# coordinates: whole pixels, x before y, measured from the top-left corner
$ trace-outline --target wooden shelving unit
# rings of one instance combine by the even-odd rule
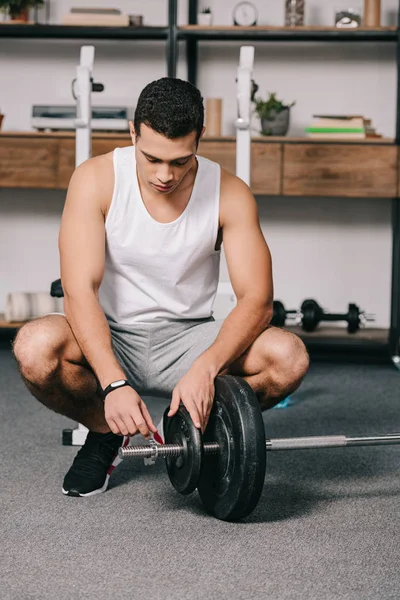
[[[28,24],[10,24],[0,24],[0,38],[19,38],[42,39],[77,39],[81,40],[85,39],[108,40],[167,40],[168,34],[168,27],[117,27],[89,26],[46,25]]]
[[[255,26],[251,27],[231,26],[201,26],[193,24],[179,27],[177,33],[179,39],[187,39],[222,41],[235,40],[268,41],[336,41],[340,42],[347,41],[397,41],[397,27],[390,27],[368,28],[362,27],[352,30],[332,27],[306,26],[289,27],[269,26]]]

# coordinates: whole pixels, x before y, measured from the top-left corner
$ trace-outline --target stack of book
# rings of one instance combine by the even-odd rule
[[[371,120],[359,115],[314,115],[312,125],[306,128],[307,136],[313,139],[348,140],[360,140],[368,138],[378,138],[383,137],[375,132]]]
[[[130,25],[129,15],[122,14],[118,9],[110,8],[71,8],[70,12],[62,17],[62,25],[79,26],[113,26],[118,27]]]

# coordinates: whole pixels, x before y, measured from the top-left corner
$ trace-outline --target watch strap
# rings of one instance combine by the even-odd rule
[[[103,391],[103,398],[105,399],[107,395],[111,392],[115,390],[126,386],[130,386],[131,387],[129,382],[128,381],[128,380],[121,379],[110,383]]]

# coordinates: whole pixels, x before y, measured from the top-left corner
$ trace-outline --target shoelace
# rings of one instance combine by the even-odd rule
[[[104,438],[106,437],[97,437],[95,433],[89,431],[87,440],[77,454],[74,461],[75,464],[79,463],[79,469],[86,474],[90,474],[94,472],[94,466],[93,461],[103,464],[107,468],[109,467],[117,452],[122,440],[118,438],[118,443],[115,437]]]

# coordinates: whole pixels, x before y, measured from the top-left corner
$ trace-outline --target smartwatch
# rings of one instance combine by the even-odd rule
[[[103,398],[105,399],[108,394],[114,390],[122,387],[129,386],[130,386],[129,382],[128,381],[124,379],[120,379],[109,384],[103,391]]]

